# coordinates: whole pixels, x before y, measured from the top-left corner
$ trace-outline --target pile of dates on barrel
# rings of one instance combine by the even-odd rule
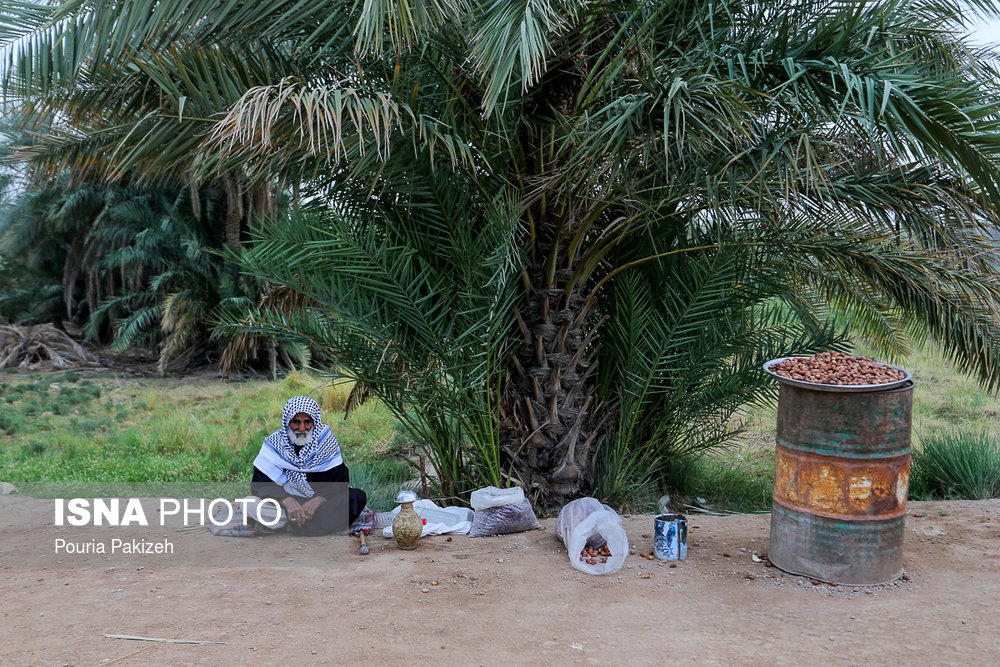
[[[905,373],[899,369],[879,363],[867,357],[858,357],[836,352],[824,352],[811,357],[792,357],[770,365],[769,370],[777,375],[796,380],[829,385],[875,385],[892,383],[905,378]]]

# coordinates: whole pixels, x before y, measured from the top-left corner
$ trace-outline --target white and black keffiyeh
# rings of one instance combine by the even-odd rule
[[[319,472],[329,470],[343,463],[338,442],[329,428],[321,422],[319,404],[308,396],[295,396],[286,402],[282,415],[282,427],[274,432],[264,440],[259,453],[252,464],[291,495],[309,498],[315,493],[306,480],[306,472]],[[294,416],[300,413],[308,414],[314,422],[309,441],[296,455],[295,449],[287,434],[288,425]]]

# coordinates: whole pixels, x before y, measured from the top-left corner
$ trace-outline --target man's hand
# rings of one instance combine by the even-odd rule
[[[300,527],[308,518],[304,507],[294,497],[288,496],[281,501],[281,505],[285,508],[289,520]],[[312,512],[311,510],[308,515],[311,516]]]
[[[325,498],[321,496],[315,496],[301,506],[305,513],[305,521],[309,520],[313,517],[314,513],[319,506],[325,502]]]

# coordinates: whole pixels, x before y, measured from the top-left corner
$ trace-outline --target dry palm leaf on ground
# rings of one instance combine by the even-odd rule
[[[96,359],[84,348],[64,332],[49,324],[27,326],[0,326],[0,368],[23,367],[45,363],[50,363],[55,369],[96,363]]]

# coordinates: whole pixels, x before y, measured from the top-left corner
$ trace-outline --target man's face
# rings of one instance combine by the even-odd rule
[[[308,443],[310,434],[314,426],[314,421],[307,413],[297,413],[288,423],[289,436],[296,445],[303,445]]]

